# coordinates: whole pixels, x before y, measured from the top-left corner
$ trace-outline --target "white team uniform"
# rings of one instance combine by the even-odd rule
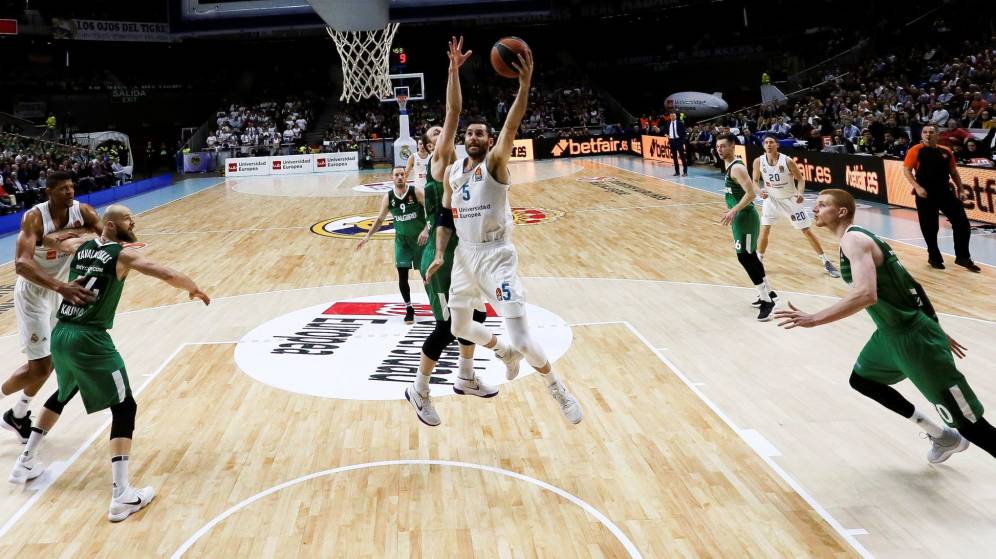
[[[775,165],[769,165],[766,153],[760,156],[760,167],[761,175],[768,193],[768,198],[764,199],[761,220],[762,225],[773,225],[782,217],[789,218],[794,228],[801,230],[812,226],[812,217],[802,203],[796,202],[794,197],[797,193],[794,180],[788,168],[787,155],[779,154],[778,160]]]
[[[502,317],[515,318],[525,315],[526,292],[517,273],[517,252],[511,241],[513,218],[508,199],[509,185],[503,184],[489,174],[485,160],[465,172],[464,165],[470,159],[460,158],[453,164],[449,177],[452,193],[452,205],[456,234],[459,240],[452,267],[449,308],[475,308],[483,297]]]
[[[413,167],[415,186],[421,189],[425,188],[427,177],[427,167],[431,158],[431,154],[424,159],[419,157],[419,153],[417,151],[412,154],[414,161]]]
[[[14,301],[18,328],[23,349],[30,361],[50,356],[50,336],[56,322],[56,313],[61,300],[61,295],[32,282],[21,276],[17,276],[15,284]],[[53,277],[61,281],[67,281],[72,255],[36,246],[34,250],[34,259],[37,265]],[[84,222],[78,201],[74,201],[69,211],[69,217],[65,228],[57,228],[50,213],[48,201],[35,206],[43,218],[43,236],[64,229],[82,227]]]

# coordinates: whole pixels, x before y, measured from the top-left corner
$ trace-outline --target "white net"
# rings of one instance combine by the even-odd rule
[[[327,31],[334,41],[342,61],[343,75],[343,90],[339,100],[353,102],[370,97],[388,97],[392,95],[392,87],[389,77],[389,57],[391,45],[399,23],[389,23],[386,28],[369,31],[337,31],[329,27]]]

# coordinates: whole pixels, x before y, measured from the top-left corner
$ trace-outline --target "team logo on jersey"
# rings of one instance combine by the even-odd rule
[[[377,217],[376,213],[367,215],[354,215],[337,217],[316,223],[311,227],[311,231],[316,234],[327,237],[346,239],[362,238],[371,230]],[[371,237],[375,240],[393,239],[395,237],[394,222],[390,215],[385,218],[381,228]]]
[[[235,348],[235,361],[242,371],[259,382],[290,392],[328,398],[363,400],[399,400],[404,398],[404,389],[417,377],[422,344],[436,326],[424,295],[415,297],[417,324],[410,326],[404,324],[405,306],[399,295],[379,295],[328,302],[294,311],[266,322],[245,335]],[[561,317],[539,306],[526,304],[534,338],[553,362],[565,354],[572,342],[572,330]],[[430,381],[431,396],[440,397],[453,394],[452,385],[458,374],[459,345],[451,343],[442,354]],[[504,364],[489,350],[478,349],[473,363],[477,373],[490,384],[506,384]],[[499,335],[503,334],[502,321],[489,306],[484,326]],[[531,375],[534,369],[523,363],[519,377]]]
[[[783,165],[779,165],[778,169],[779,169],[780,172],[786,172],[786,167]]]
[[[560,210],[537,208],[524,208],[518,207],[512,208],[514,223],[517,225],[529,225],[553,222],[566,214]]]
[[[383,182],[368,183],[355,186],[352,189],[357,192],[366,193],[386,193],[393,190],[393,181],[385,181]],[[408,180],[407,183],[410,187],[415,185],[415,180]]]
[[[30,340],[31,343],[38,343],[39,339],[38,335],[36,333],[32,333]]]
[[[479,165],[475,170],[473,177],[474,182],[479,182],[483,180],[482,171]]]

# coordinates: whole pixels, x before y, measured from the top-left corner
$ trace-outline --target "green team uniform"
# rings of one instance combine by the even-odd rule
[[[458,240],[455,234],[451,237],[444,253],[443,265],[426,284],[426,292],[436,321],[444,321],[449,319],[449,311],[447,301],[450,285],[451,271]],[[431,159],[427,165],[427,172],[425,190],[425,206],[426,214],[430,227],[429,238],[423,254],[421,272],[424,277],[429,266],[435,258],[436,250],[436,231],[435,222],[439,209],[442,205],[443,191],[443,183],[432,178]]]
[[[878,328],[862,350],[854,366],[855,374],[872,381],[891,385],[908,378],[929,401],[934,404],[945,423],[956,428],[975,422],[982,417],[984,409],[962,374],[956,368],[947,337],[938,323],[927,315],[917,289],[918,284],[901,264],[890,246],[868,230],[852,225],[848,230],[866,234],[878,245],[884,256],[884,262],[876,268],[877,302],[866,309]],[[852,275],[849,261],[841,250],[841,275],[845,282],[852,283]]]
[[[426,226],[424,208],[418,201],[413,187],[409,187],[403,196],[398,197],[393,188],[388,194],[390,212],[393,218],[393,225],[395,233],[395,244],[396,266],[404,269],[420,268],[422,257],[423,247],[418,245],[418,237]]]
[[[123,247],[115,242],[100,243],[98,239],[91,239],[78,248],[71,264],[69,281],[85,276],[83,285],[94,292],[98,298],[91,304],[80,306],[62,301],[57,312],[58,322],[52,333],[51,347],[53,364],[57,374],[60,401],[67,401],[78,387],[88,413],[94,413],[122,402],[132,393],[124,363],[115,347],[107,330],[111,328],[124,283],[117,275],[117,261]]]
[[[735,249],[738,254],[745,252],[752,253],[756,251],[756,245],[760,230],[760,218],[753,203],[737,213],[732,222],[732,231]],[[746,194],[744,190],[731,175],[731,171],[735,165],[744,165],[743,161],[736,159],[727,167],[725,181],[725,199],[728,210],[734,208]]]

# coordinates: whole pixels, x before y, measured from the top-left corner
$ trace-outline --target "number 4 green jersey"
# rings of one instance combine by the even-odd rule
[[[85,278],[82,285],[96,294],[96,300],[89,304],[80,306],[64,301],[60,304],[57,316],[60,323],[86,325],[109,329],[113,328],[113,321],[123,288],[123,281],[117,277],[117,261],[123,247],[116,242],[111,241],[101,244],[98,238],[84,242],[76,252],[70,265],[69,281],[74,281],[81,277]]]
[[[393,188],[388,194],[390,212],[393,218],[395,234],[399,236],[418,236],[426,226],[424,206],[417,199],[414,188],[409,186],[404,195],[398,197]]]
[[[916,282],[899,261],[893,249],[873,233],[863,228],[852,225],[847,231],[855,231],[867,235],[878,245],[884,256],[884,260],[876,269],[877,302],[866,309],[875,323],[879,328],[891,331],[913,325],[917,321],[926,316],[923,310],[923,303],[918,295]],[[840,269],[843,280],[849,284],[852,283],[852,273],[849,259],[840,251]]]

